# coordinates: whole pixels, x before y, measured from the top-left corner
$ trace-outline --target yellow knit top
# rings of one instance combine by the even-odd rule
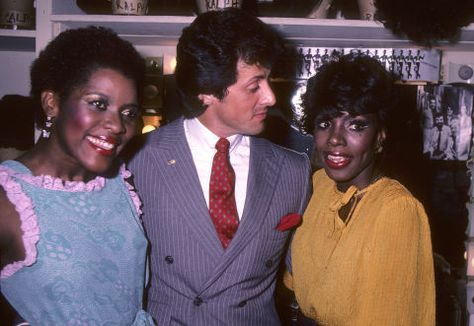
[[[285,284],[294,291],[302,312],[322,325],[340,326],[349,325],[394,325],[435,325],[435,290],[433,258],[428,220],[422,205],[412,196],[408,190],[395,180],[387,178],[380,179],[363,190],[363,194],[351,215],[344,223],[338,216],[338,210],[353,196],[357,196],[357,189],[351,186],[345,194],[338,191],[335,184],[326,174],[322,169],[313,175],[314,193],[304,214],[302,225],[297,229],[291,245],[292,267],[292,275],[285,273]]]

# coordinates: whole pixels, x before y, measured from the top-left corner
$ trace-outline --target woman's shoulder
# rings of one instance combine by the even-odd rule
[[[15,175],[15,170],[11,169],[8,165],[2,163],[0,166],[0,241],[2,246],[0,251],[9,252],[18,252],[18,250],[12,249],[12,246],[18,246],[18,242],[17,238],[21,238],[21,242],[23,247],[24,259],[15,259],[15,263],[7,261],[7,265],[3,266],[0,274],[0,278],[4,278],[12,275],[23,267],[31,265],[36,259],[37,252],[36,249],[36,244],[39,239],[39,228],[31,199],[23,192],[21,187],[12,176]],[[22,167],[19,162],[17,166]]]
[[[392,178],[387,177],[383,177],[374,185],[372,193],[377,196],[381,196],[386,200],[394,200],[399,199],[401,200],[406,199],[418,201],[407,188],[401,183],[397,180]]]
[[[410,220],[412,224],[427,220],[426,212],[421,202],[403,185],[395,179],[388,178],[384,178],[379,181],[376,187],[374,187],[371,195],[373,203],[377,202],[381,210],[380,213],[390,219],[399,221],[401,223],[408,223]],[[381,217],[379,221],[383,220]]]
[[[18,193],[19,191],[16,179],[16,176],[25,172],[23,168],[24,167],[21,163],[14,161],[5,161],[0,164],[0,195],[5,198],[13,197],[8,194],[14,193]]]
[[[12,176],[15,175],[24,174],[31,175],[31,171],[23,164],[18,161],[14,160],[7,160],[0,163],[0,172],[4,175]]]

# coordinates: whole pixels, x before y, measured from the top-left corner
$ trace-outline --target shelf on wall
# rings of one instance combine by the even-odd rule
[[[274,26],[285,36],[285,38],[300,46],[314,46],[312,45],[331,47],[348,47],[381,48],[422,47],[404,37],[401,37],[393,34],[390,30],[384,28],[383,24],[375,21],[357,20],[331,19],[285,18],[263,18],[263,20]],[[459,42],[452,44],[445,42],[441,43],[437,48],[463,50],[463,49],[474,50],[474,23],[463,30]]]
[[[379,22],[359,20],[291,18],[277,17],[259,17],[264,21],[280,31],[285,38],[294,44],[302,46],[353,47],[417,47],[417,45],[405,38],[394,35]],[[191,16],[131,16],[109,15],[52,15],[50,20],[59,25],[59,31],[69,28],[75,28],[90,25],[106,26],[113,29],[125,38],[138,45],[175,45],[181,33],[182,29],[191,23],[195,17]],[[460,40],[456,44],[444,43],[440,44],[439,49],[474,50],[474,24],[463,29]]]
[[[34,30],[23,30],[19,29],[15,30],[11,29],[1,29],[0,27],[0,37],[9,37],[28,38],[33,38],[33,40],[36,36],[36,31]]]
[[[262,20],[272,25],[289,41],[299,46],[350,47],[399,47],[414,46],[411,42],[406,39],[401,39],[395,36],[380,24],[376,22],[359,20],[325,19],[293,18],[269,18],[262,18]]]
[[[157,45],[161,46],[172,45],[176,45],[178,39],[181,34],[182,29],[187,26],[193,21],[194,17],[188,16],[131,16],[109,15],[51,15],[51,21],[57,25],[59,29],[54,32],[58,33],[68,28],[77,28],[92,25],[107,27],[112,29],[120,35],[131,42],[136,45]]]

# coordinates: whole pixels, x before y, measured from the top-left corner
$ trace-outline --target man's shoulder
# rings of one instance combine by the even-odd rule
[[[154,155],[160,154],[160,149],[167,149],[174,148],[180,141],[180,139],[185,139],[184,131],[181,132],[182,128],[182,120],[178,119],[151,132],[135,136],[127,145],[123,151],[122,154],[126,162],[132,161],[139,157],[147,156],[150,152]]]
[[[303,152],[299,152],[292,149],[281,146],[270,141],[264,138],[258,137],[252,137],[252,142],[259,146],[268,148],[275,156],[291,160],[292,161],[305,163],[309,160],[307,154]]]
[[[144,143],[149,146],[154,146],[162,142],[168,142],[171,140],[175,140],[182,136],[184,137],[183,120],[181,119],[177,119],[167,124],[162,126],[151,132],[145,134],[144,138],[146,139]]]

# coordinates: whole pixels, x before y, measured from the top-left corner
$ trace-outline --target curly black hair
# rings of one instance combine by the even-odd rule
[[[474,1],[470,0],[405,0],[375,0],[376,11],[375,15],[375,19],[381,22],[396,35],[402,35],[419,44],[430,47],[442,41],[457,42],[462,27],[467,26],[474,21]]]
[[[220,99],[224,98],[228,87],[237,81],[237,64],[240,59],[251,65],[256,64],[270,69],[284,51],[283,42],[277,32],[254,16],[240,9],[231,8],[221,11],[209,11],[198,16],[191,25],[184,29],[177,46],[177,62],[175,74],[178,90],[182,98],[186,117],[197,117],[206,110],[198,98],[198,94],[211,94]]]
[[[317,117],[324,114],[332,118],[341,115],[343,111],[353,116],[372,113],[376,115],[381,128],[388,129],[390,120],[390,113],[396,105],[397,94],[394,83],[395,77],[386,70],[380,62],[364,54],[351,53],[343,56],[322,66],[317,74],[308,80],[305,93],[303,97],[304,117],[304,127],[307,132],[313,132]]]
[[[73,89],[86,83],[90,77],[99,68],[110,68],[118,71],[128,78],[134,81],[138,95],[141,91],[145,73],[145,61],[131,43],[119,37],[115,32],[107,28],[90,26],[83,28],[66,30],[60,34],[47,45],[45,49],[40,52],[39,56],[33,63],[30,70],[31,84],[31,95],[35,104],[37,121],[40,126],[44,125],[45,116],[41,106],[41,93],[48,90],[57,93],[61,102],[67,99]]]

